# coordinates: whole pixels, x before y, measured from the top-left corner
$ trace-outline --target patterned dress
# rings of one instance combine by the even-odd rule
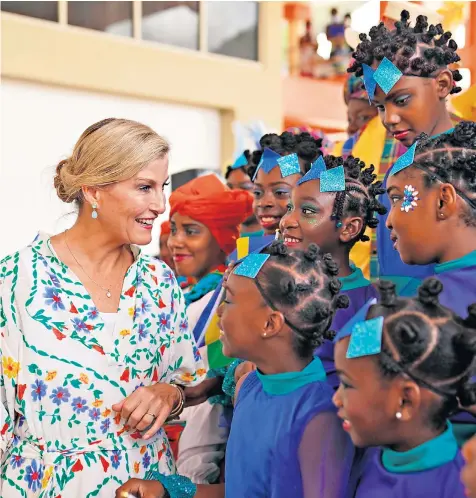
[[[31,497],[46,498],[113,497],[116,488],[131,477],[143,478],[148,470],[157,470],[165,474],[175,473],[175,464],[163,429],[146,442],[139,431],[131,431],[111,407],[141,386],[174,381],[183,385],[196,385],[206,376],[202,360],[189,331],[183,295],[172,272],[163,262],[142,254],[133,246],[135,260],[126,274],[113,334],[108,334],[101,316],[81,282],[56,256],[48,236],[40,234],[31,245],[0,262],[0,351],[2,358],[0,377],[1,402],[0,407],[0,496],[4,498]]]

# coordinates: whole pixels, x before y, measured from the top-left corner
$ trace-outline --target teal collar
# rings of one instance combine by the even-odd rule
[[[435,468],[443,465],[453,460],[458,452],[458,447],[457,442],[453,433],[452,425],[448,421],[447,428],[441,435],[414,448],[405,452],[397,452],[384,447],[381,458],[383,466],[388,472],[395,473],[407,473],[418,472]]]
[[[351,263],[352,272],[350,275],[343,277],[339,277],[340,282],[341,280],[342,286],[341,291],[347,291],[358,288],[365,287],[370,285],[370,281],[365,278],[361,269],[356,267]]]
[[[315,382],[326,382],[326,374],[320,358],[314,357],[310,364],[301,371],[276,374],[265,375],[257,371],[257,376],[261,383],[265,392],[271,395],[285,395],[295,391],[300,388],[308,384]]]
[[[433,138],[432,139],[437,137],[443,134],[448,134],[453,132],[455,128],[453,127],[445,131],[435,135],[434,135],[429,138]]]
[[[435,265],[435,273],[438,274],[453,270],[454,270],[476,266],[476,251],[473,251],[460,258],[443,263]]]
[[[260,237],[264,236],[264,230],[259,230],[261,231],[251,232],[242,232],[240,235],[240,237]]]

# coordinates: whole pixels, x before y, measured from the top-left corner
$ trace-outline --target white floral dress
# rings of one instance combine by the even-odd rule
[[[48,498],[69,498],[112,497],[119,486],[131,477],[143,478],[148,470],[157,470],[165,474],[175,473],[175,465],[164,430],[145,442],[140,432],[130,430],[111,408],[140,386],[175,381],[183,385],[194,385],[203,380],[206,372],[188,326],[183,295],[170,269],[161,261],[143,255],[134,247],[135,260],[126,274],[113,336],[104,329],[104,322],[83,285],[56,256],[48,236],[40,233],[31,245],[0,262],[0,347],[1,359],[0,382],[1,401],[0,406],[0,497],[5,498],[29,497]]]

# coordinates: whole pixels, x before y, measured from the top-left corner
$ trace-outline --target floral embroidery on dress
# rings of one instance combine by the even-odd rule
[[[128,396],[137,388],[159,382],[175,381],[187,385],[198,383],[206,373],[187,324],[183,295],[170,269],[162,262],[143,255],[134,247],[135,261],[126,274],[113,335],[105,329],[105,322],[81,283],[56,257],[48,237],[40,234],[30,246],[0,262],[0,352],[2,356],[0,382],[0,453],[4,453],[0,470],[0,497],[5,498],[47,498],[83,496],[104,498],[112,496],[119,485],[131,477],[143,478],[147,469],[167,474],[175,471],[175,464],[163,429],[148,441],[143,441],[141,432],[131,430],[112,409],[113,405]]]

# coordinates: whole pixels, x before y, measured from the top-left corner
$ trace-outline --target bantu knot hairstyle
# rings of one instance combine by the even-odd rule
[[[476,123],[462,121],[456,125],[455,129],[450,133],[445,133],[433,138],[421,135],[418,140],[413,166],[425,172],[425,178],[428,188],[439,182],[452,184],[458,194],[466,203],[466,208],[462,213],[461,217],[468,226],[476,227]]]
[[[404,373],[422,387],[439,394],[444,400],[429,414],[430,422],[437,428],[442,427],[449,415],[456,411],[459,403],[463,406],[470,406],[476,403],[476,384],[470,382],[476,351],[476,303],[468,307],[469,317],[463,319],[439,303],[439,295],[443,289],[443,284],[437,279],[431,276],[421,284],[416,298],[406,299],[397,297],[394,283],[386,281],[379,282],[380,294],[380,302],[370,308],[367,319],[384,316],[382,351],[378,357],[379,365],[383,375],[391,378]]]
[[[286,131],[280,135],[274,134],[265,134],[260,140],[261,149],[268,148],[283,156],[295,153],[299,156],[302,172],[306,171],[310,167],[311,163],[317,159],[322,154],[321,149],[322,143],[322,139],[313,137],[310,133],[306,132],[296,134]],[[249,170],[250,177],[253,178],[256,171],[256,167]],[[259,159],[256,163],[257,166]]]
[[[252,152],[251,154],[249,150],[245,150],[243,153],[248,163],[241,168],[238,168],[243,170],[251,179],[253,175],[250,175],[250,171],[254,171],[261,158],[262,151],[258,150]],[[230,164],[227,168],[225,175],[225,179],[228,179],[232,171],[234,170]]]
[[[385,192],[380,181],[376,181],[377,175],[374,173],[375,169],[373,165],[366,167],[365,163],[359,159],[349,155],[345,160],[341,157],[336,157],[328,154],[324,159],[327,170],[343,165],[346,179],[345,184],[345,191],[337,192],[334,203],[332,218],[339,228],[342,224],[341,220],[351,213],[363,218],[363,226],[361,232],[352,242],[363,241],[368,241],[369,237],[364,234],[367,227],[376,228],[379,222],[377,215],[382,215],[386,214],[387,210],[378,200],[378,196]]]
[[[378,26],[372,27],[369,33],[370,38],[365,34],[358,35],[361,41],[353,54],[355,61],[349,68],[347,72],[356,73],[357,77],[363,75],[362,63],[371,66],[374,61],[380,61],[385,57],[398,67],[404,75],[410,75],[422,77],[434,77],[439,70],[459,61],[460,58],[456,52],[458,47],[450,32],[444,32],[442,25],[428,25],[427,17],[422,15],[418,16],[414,27],[410,27],[409,14],[405,9],[401,14],[401,19],[395,23],[395,30],[389,31],[381,21]],[[454,82],[460,81],[462,77],[457,69],[452,72]],[[461,91],[460,87],[454,86],[450,93],[454,94]]]
[[[309,357],[316,347],[320,345],[324,339],[330,339],[334,337],[334,333],[329,330],[336,310],[340,308],[347,308],[349,303],[348,297],[344,295],[339,295],[342,284],[337,277],[339,269],[336,263],[329,254],[321,254],[317,245],[311,244],[307,250],[289,250],[282,242],[276,241],[263,251],[271,255],[257,276],[255,282],[264,299],[272,309],[282,312],[293,334],[295,352],[301,357]]]

